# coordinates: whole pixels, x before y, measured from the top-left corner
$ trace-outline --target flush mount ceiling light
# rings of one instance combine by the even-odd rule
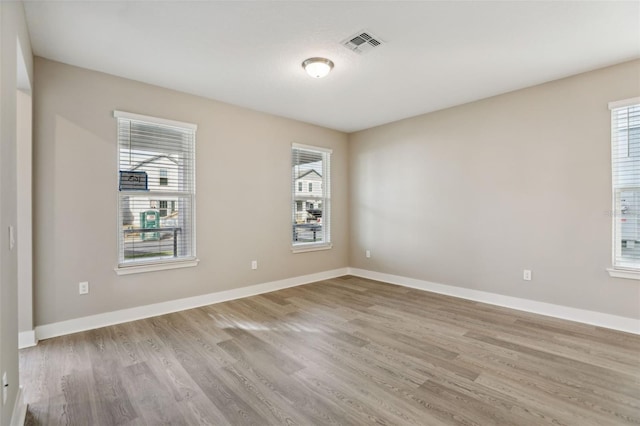
[[[310,58],[306,60],[302,63],[302,66],[308,74],[312,77],[317,78],[321,78],[326,76],[330,72],[334,65],[332,61],[325,58],[316,57],[314,58]]]

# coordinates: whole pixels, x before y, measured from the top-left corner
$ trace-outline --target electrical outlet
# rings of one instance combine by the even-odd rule
[[[9,386],[7,378],[7,373],[3,371],[2,378],[2,397],[3,405],[6,404],[7,397],[8,393],[8,388]]]
[[[89,292],[89,282],[87,281],[83,282],[80,282],[79,285],[79,294],[81,295],[88,294]]]
[[[523,280],[529,281],[532,280],[532,271],[530,270],[524,270],[523,273]]]
[[[254,270],[258,269],[258,262],[257,260],[253,260],[251,263],[251,269]]]
[[[366,258],[371,258],[371,252],[370,250],[366,250],[365,253]]]

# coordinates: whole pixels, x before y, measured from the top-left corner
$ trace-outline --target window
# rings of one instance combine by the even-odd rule
[[[613,265],[615,270],[624,270],[640,272],[640,98],[630,100],[610,103],[612,131],[612,168],[613,204]]]
[[[118,136],[118,169],[119,177],[118,200],[118,268],[147,265],[178,265],[177,261],[195,261],[195,135],[196,125],[115,111],[113,115],[117,118]]]
[[[167,200],[160,200],[159,203],[159,207],[160,217],[166,217],[167,215],[167,208],[168,204]]]
[[[160,169],[159,174],[159,185],[164,186],[168,186],[168,176],[167,169]]]
[[[292,225],[293,229],[292,238],[292,246],[295,251],[300,251],[325,248],[330,248],[330,164],[331,150],[315,147],[293,144],[292,149]],[[303,180],[308,183],[309,192],[302,194],[301,188]],[[301,210],[302,206],[306,206],[306,210]],[[298,191],[294,191],[297,186]],[[315,186],[316,191],[312,191]],[[318,208],[313,208],[314,204]]]

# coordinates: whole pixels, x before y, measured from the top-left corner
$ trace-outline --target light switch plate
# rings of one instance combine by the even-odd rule
[[[15,246],[15,240],[16,242],[15,235],[15,231],[14,227],[10,225],[9,228],[9,249],[12,250]]]
[[[6,404],[7,397],[8,391],[8,385],[7,374],[5,371],[2,375],[2,405]]]

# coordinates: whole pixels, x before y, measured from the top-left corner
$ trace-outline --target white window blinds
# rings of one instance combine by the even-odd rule
[[[330,164],[331,150],[315,147],[293,144],[292,149],[292,245],[299,248],[330,245],[330,207],[331,203],[330,190]]]
[[[614,215],[613,228],[614,238],[613,261],[614,267],[624,269],[640,270],[640,98],[611,104],[612,142],[612,177],[614,208]]]
[[[118,241],[119,267],[177,261],[195,259],[195,125],[115,111],[118,127]]]

